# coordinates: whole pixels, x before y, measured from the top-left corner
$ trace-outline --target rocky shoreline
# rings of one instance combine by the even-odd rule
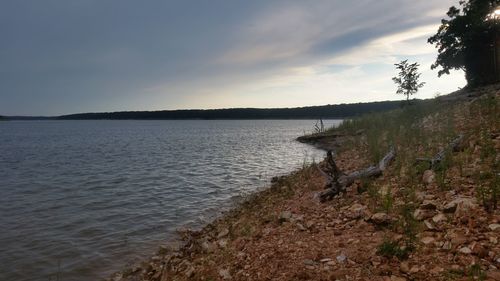
[[[113,275],[107,280],[147,280],[156,281],[179,280],[423,280],[500,280],[500,210],[484,197],[496,195],[484,192],[497,183],[500,142],[498,115],[498,100],[500,93],[497,88],[485,92],[493,95],[494,107],[489,105],[477,107],[476,101],[466,100],[453,107],[452,113],[447,112],[453,119],[453,128],[466,136],[461,150],[448,156],[452,159],[446,168],[446,175],[441,170],[423,169],[414,172],[409,171],[413,166],[405,166],[402,157],[414,157],[425,152],[425,146],[399,145],[398,158],[381,177],[369,180],[358,180],[342,194],[325,203],[318,202],[318,193],[322,191],[325,183],[315,163],[286,176],[274,179],[270,187],[253,195],[239,206],[199,231],[184,230],[179,233],[181,241],[160,248],[156,255],[140,264]],[[351,172],[365,167],[373,161],[369,157],[369,147],[365,144],[368,133],[357,131],[353,134],[334,133],[300,138],[305,142],[327,149],[342,147],[335,160],[343,172]],[[431,136],[436,135],[442,116],[433,113],[417,123]],[[477,132],[478,124],[474,118],[485,118],[482,131]]]

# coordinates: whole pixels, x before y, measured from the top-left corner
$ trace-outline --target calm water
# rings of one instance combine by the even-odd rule
[[[22,121],[0,122],[0,280],[47,280],[60,271],[59,280],[95,280],[153,253],[161,243],[171,238],[174,230],[183,225],[200,226],[233,202],[235,197],[267,185],[272,176],[286,173],[302,165],[304,160],[321,159],[323,152],[294,141],[295,137],[312,130],[313,120],[262,120],[258,121]],[[339,123],[331,120],[328,125]]]

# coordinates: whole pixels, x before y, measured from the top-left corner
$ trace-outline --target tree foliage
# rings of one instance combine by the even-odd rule
[[[409,97],[417,92],[419,88],[423,87],[425,83],[423,82],[419,82],[420,76],[421,75],[418,71],[419,64],[415,62],[409,65],[408,60],[404,60],[399,63],[395,64],[396,67],[399,71],[398,76],[391,79],[398,85],[397,94],[401,94],[406,95],[407,101],[409,101]]]
[[[495,57],[494,56],[496,26],[497,22],[490,16],[494,9],[500,4],[500,0],[463,0],[459,2],[459,7],[452,6],[447,13],[448,19],[442,19],[441,24],[436,34],[428,39],[428,42],[435,45],[439,53],[435,62],[431,68],[434,69],[441,67],[438,73],[439,76],[450,73],[450,70],[464,70],[469,84],[474,86],[494,82],[496,79],[494,72]]]

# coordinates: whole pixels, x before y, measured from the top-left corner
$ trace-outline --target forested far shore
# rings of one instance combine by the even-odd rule
[[[167,120],[194,119],[316,119],[320,118],[329,119],[351,117],[371,112],[377,112],[389,110],[397,108],[401,105],[401,101],[383,101],[378,102],[347,104],[315,106],[292,108],[271,108],[267,109],[251,108],[213,109],[205,110],[198,109],[188,110],[173,110],[151,111],[124,111],[120,112],[86,113],[58,116],[54,119],[71,120],[85,120],[108,119],[120,120],[131,119],[163,119]]]

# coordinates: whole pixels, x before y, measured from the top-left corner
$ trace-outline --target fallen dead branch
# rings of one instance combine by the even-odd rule
[[[326,172],[318,166],[316,166],[325,179],[326,180],[325,189],[327,189],[319,194],[319,198],[321,202],[328,200],[341,193],[341,192],[345,192],[346,188],[353,184],[355,180],[363,178],[378,177],[395,157],[395,149],[391,146],[388,152],[377,165],[373,165],[365,169],[352,172],[348,174],[343,173],[337,166],[333,158],[332,152],[328,150],[326,161],[328,172]]]
[[[416,163],[425,162],[429,163],[429,167],[430,169],[434,169],[445,159],[447,151],[455,152],[459,151],[462,142],[464,137],[462,134],[461,134],[451,141],[449,145],[441,150],[432,158],[418,158],[416,159]]]

